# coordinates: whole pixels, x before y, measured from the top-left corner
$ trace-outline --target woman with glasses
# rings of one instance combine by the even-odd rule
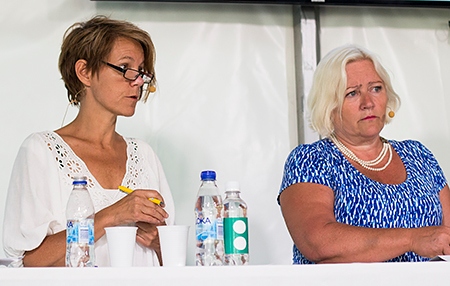
[[[154,89],[155,81],[154,73],[155,49],[148,33],[128,22],[97,16],[88,21],[74,24],[66,32],[62,45],[59,60],[59,68],[68,93],[68,102],[79,107],[79,113],[73,121],[57,130],[35,133],[29,136],[22,145],[15,162],[8,191],[4,224],[4,249],[7,255],[13,257],[23,257],[18,266],[65,266],[66,237],[65,228],[66,224],[65,209],[72,187],[73,177],[82,175],[87,177],[88,187],[95,209],[95,260],[97,266],[109,266],[105,227],[134,224],[138,227],[134,258],[134,266],[151,266],[160,264],[161,259],[157,225],[174,223],[174,206],[171,193],[160,162],[151,147],[139,139],[122,137],[116,130],[117,116],[131,117],[139,100],[145,101]],[[135,191],[129,194],[119,191],[118,186],[123,186]],[[151,202],[148,198],[155,198],[165,203],[160,205]]]
[[[316,69],[308,102],[311,126],[324,138],[311,144],[303,144],[295,148],[287,158],[279,197],[279,201],[286,224],[295,244],[293,248],[293,264],[353,262],[376,262],[427,261],[436,256],[450,253],[450,191],[444,174],[433,154],[420,142],[413,140],[398,141],[385,139],[379,135],[385,125],[393,118],[400,104],[400,99],[393,89],[387,72],[374,55],[365,49],[352,45],[346,45],[334,49],[323,58]]]

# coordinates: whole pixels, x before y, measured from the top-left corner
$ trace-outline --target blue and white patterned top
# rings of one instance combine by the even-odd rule
[[[280,193],[291,185],[302,182],[307,182],[321,184],[327,186],[333,190],[335,195],[334,212],[337,221],[343,223],[356,226],[376,228],[410,228],[441,225],[442,221],[442,210],[439,198],[439,192],[447,183],[442,170],[431,152],[421,143],[413,140],[399,141],[389,140],[390,144],[399,155],[406,169],[407,177],[403,183],[395,185],[385,184],[372,180],[361,173],[351,164],[330,140],[326,138],[311,144],[304,144],[297,147],[293,150],[286,160]],[[388,261],[426,261],[430,259],[409,252]],[[294,244],[293,251],[293,264],[309,264],[314,263],[304,257]]]

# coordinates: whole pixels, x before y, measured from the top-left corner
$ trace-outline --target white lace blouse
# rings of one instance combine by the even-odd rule
[[[15,160],[12,172],[7,196],[3,230],[3,241],[5,254],[10,257],[18,257],[23,255],[25,251],[32,250],[39,246],[46,236],[59,232],[65,229],[66,222],[65,213],[66,204],[72,188],[72,178],[76,175],[83,175],[88,177],[88,187],[96,212],[114,203],[126,195],[118,190],[107,190],[102,188],[85,164],[62,139],[59,135],[51,131],[31,134],[23,143]],[[160,162],[153,150],[148,144],[138,139],[124,138],[127,143],[127,160],[126,173],[121,184],[132,189],[151,189],[159,191],[163,197],[169,217],[165,223],[174,224],[174,205],[171,193]],[[136,243],[134,259],[134,266],[155,266],[159,263],[155,252]],[[109,258],[106,237],[104,236],[95,243],[96,266],[109,266]],[[16,266],[22,266],[22,261],[19,261]]]

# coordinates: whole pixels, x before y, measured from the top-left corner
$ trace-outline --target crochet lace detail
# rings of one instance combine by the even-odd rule
[[[101,186],[90,172],[86,165],[62,139],[59,135],[54,132],[46,132],[44,136],[45,143],[49,151],[51,151],[55,159],[55,161],[65,184],[72,186],[73,177],[82,175],[87,177],[87,186],[94,204],[95,210],[98,211],[110,205],[125,195],[118,190],[105,190]],[[127,144],[127,166],[125,175],[123,179],[122,183],[130,188],[135,189],[142,180],[146,177],[145,172],[142,172],[142,158],[139,157],[138,152],[139,144],[132,138],[124,138]]]

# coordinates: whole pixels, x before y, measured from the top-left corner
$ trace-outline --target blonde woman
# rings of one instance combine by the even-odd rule
[[[400,99],[393,89],[387,72],[372,53],[363,48],[352,45],[347,45],[335,49],[322,59],[317,68],[309,100],[311,126],[324,138],[314,143],[301,145],[294,149],[287,159],[280,191],[279,202],[286,224],[295,244],[293,248],[293,264],[352,262],[411,261],[426,261],[435,256],[450,253],[450,192],[442,170],[432,153],[422,143],[412,140],[400,141],[383,139],[380,135],[381,130],[394,116],[400,104]]]

